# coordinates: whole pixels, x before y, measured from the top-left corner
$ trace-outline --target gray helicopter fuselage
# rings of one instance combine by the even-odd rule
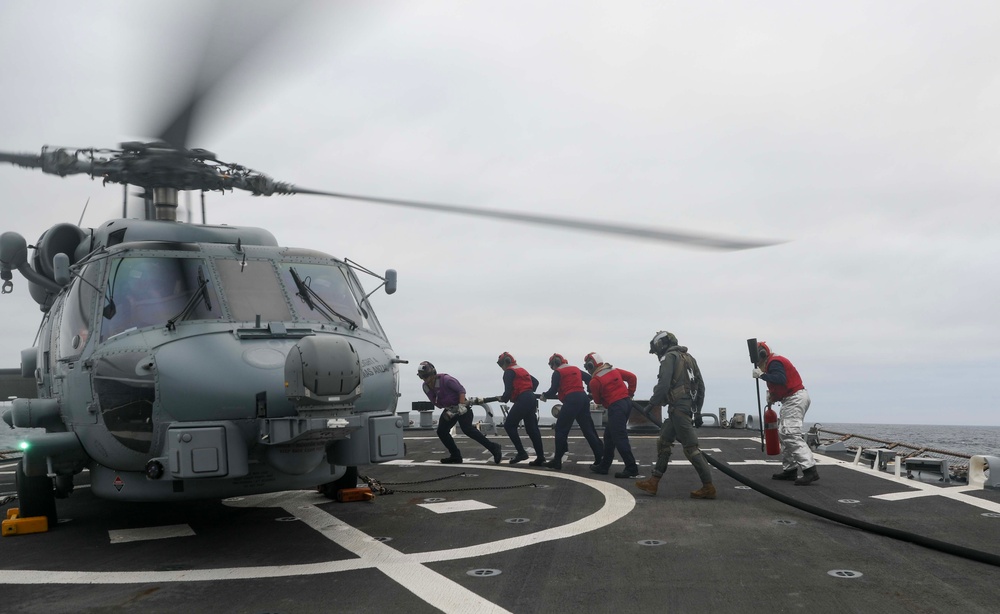
[[[73,277],[57,291],[34,282],[32,294],[46,312],[37,348],[23,353],[22,371],[35,377],[40,399],[14,401],[13,425],[43,427],[47,432],[28,441],[24,466],[25,474],[71,475],[89,467],[95,495],[122,500],[162,500],[227,496],[315,486],[337,480],[350,467],[402,457],[402,423],[396,415],[399,361],[378,321],[353,268],[345,262],[314,250],[279,247],[268,231],[252,228],[197,226],[162,221],[113,220],[90,232],[63,224],[40,238],[34,269],[57,253],[72,254]]]

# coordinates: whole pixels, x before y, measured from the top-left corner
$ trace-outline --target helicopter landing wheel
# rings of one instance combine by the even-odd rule
[[[62,499],[68,498],[74,490],[74,486],[73,475],[57,475],[54,479],[54,494],[55,498]]]
[[[17,495],[19,503],[19,516],[24,518],[44,516],[48,518],[49,527],[53,528],[58,522],[55,501],[55,495],[52,479],[44,475],[40,476],[25,476],[23,469],[23,459],[17,463],[15,474]]]
[[[320,485],[318,489],[324,496],[330,499],[336,500],[337,491],[347,488],[356,488],[358,481],[358,468],[355,466],[349,466],[342,477],[334,481]]]

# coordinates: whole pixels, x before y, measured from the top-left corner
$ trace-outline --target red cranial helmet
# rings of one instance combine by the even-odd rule
[[[604,362],[600,355],[595,352],[590,352],[592,353],[587,354],[584,360],[584,365],[588,373],[593,374],[600,365]]]
[[[504,369],[516,364],[516,360],[514,358],[509,352],[504,352],[498,356],[497,365]]]
[[[549,366],[553,369],[558,369],[561,365],[568,364],[568,362],[565,357],[558,353],[554,353],[549,359],[548,362]]]
[[[767,359],[772,353],[768,345],[764,341],[760,341],[757,346],[758,358],[758,362],[761,362]]]

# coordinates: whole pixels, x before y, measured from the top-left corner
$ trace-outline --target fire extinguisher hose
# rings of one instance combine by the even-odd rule
[[[884,526],[853,518],[800,501],[767,487],[740,474],[724,463],[713,458],[711,454],[702,451],[708,462],[714,467],[728,476],[758,492],[778,501],[814,515],[858,529],[925,547],[956,556],[1000,567],[1000,555],[986,552],[950,543],[902,530]],[[632,406],[637,409],[659,428],[663,423],[657,419],[644,407],[633,400]]]
[[[800,501],[786,495],[752,480],[734,470],[726,464],[713,458],[711,454],[702,452],[711,465],[728,476],[766,496],[801,510],[829,520],[869,532],[918,545],[964,558],[1000,567],[1000,555],[994,554],[946,542],[914,533],[880,525],[853,518]]]

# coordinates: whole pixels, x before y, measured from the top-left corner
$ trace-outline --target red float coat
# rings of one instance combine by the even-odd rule
[[[563,401],[570,394],[576,392],[584,392],[585,390],[583,383],[583,372],[577,367],[569,365],[562,365],[556,370],[559,375],[559,384],[557,394],[558,400]]]
[[[782,356],[772,354],[768,360],[764,370],[766,374],[772,362],[776,361],[780,363],[784,369],[786,381],[782,384],[774,382],[768,381],[766,377],[762,377],[767,383],[768,390],[772,399],[776,400],[780,400],[805,388],[797,370],[788,359]]]
[[[514,372],[514,378],[512,384],[512,392],[510,398],[511,401],[516,401],[523,392],[533,391],[536,386],[531,375],[523,368],[515,365],[508,368],[508,371]]]
[[[633,373],[620,369],[611,368],[606,370],[600,369],[596,371],[589,384],[591,395],[596,403],[606,408],[617,401],[634,396],[637,386],[637,378]]]

